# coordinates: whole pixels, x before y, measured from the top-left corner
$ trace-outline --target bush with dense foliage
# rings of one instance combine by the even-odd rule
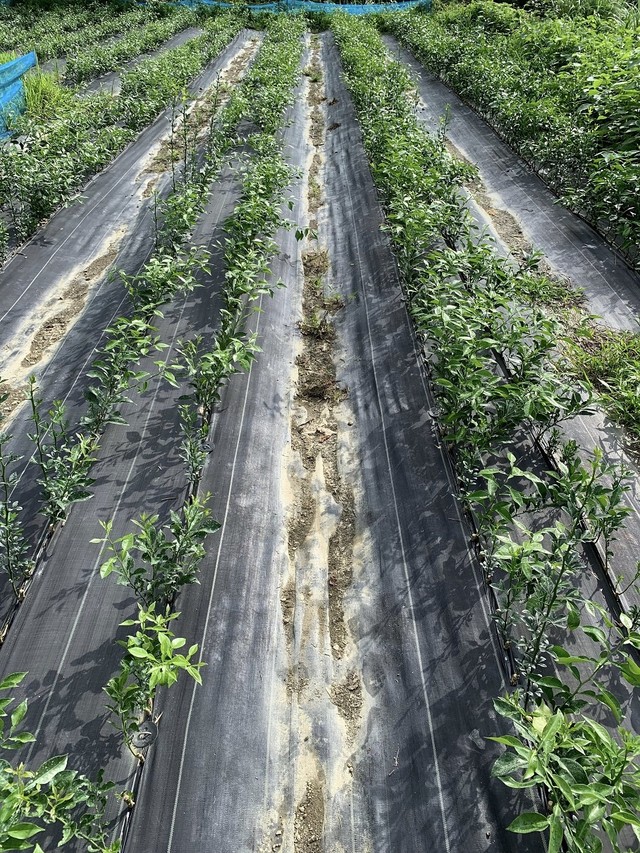
[[[430,69],[477,109],[561,196],[564,202],[589,220],[636,264],[639,260],[637,248],[640,240],[640,17],[635,10],[591,3],[589,7],[551,8],[544,14],[486,0],[465,4],[438,5],[431,14],[413,13],[385,17],[385,24]]]

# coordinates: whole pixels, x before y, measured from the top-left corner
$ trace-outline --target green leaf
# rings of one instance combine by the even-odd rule
[[[148,659],[150,656],[148,652],[144,649],[138,646],[129,646],[128,649],[129,654],[135,658],[142,659]]]
[[[632,687],[640,687],[640,667],[629,657],[619,668],[624,678]]]
[[[583,633],[592,639],[597,643],[601,645],[606,645],[606,636],[602,630],[602,629],[592,626],[583,626]]]
[[[544,752],[549,752],[552,748],[555,741],[555,737],[559,730],[561,729],[564,722],[564,716],[561,711],[557,711],[555,715],[550,718],[545,727],[541,736],[540,745]]]
[[[567,627],[569,630],[573,630],[577,629],[580,625],[580,615],[578,609],[572,603],[568,603],[567,608],[568,606]]]
[[[536,812],[525,812],[519,816],[509,825],[508,830],[513,832],[522,834],[534,832],[543,832],[549,825],[550,818]]]
[[[509,776],[515,772],[525,768],[528,763],[528,759],[522,756],[507,752],[501,755],[494,764],[491,771],[491,776],[502,779],[505,776]]]
[[[161,653],[164,658],[171,658],[173,649],[171,642],[168,636],[161,632],[158,636],[160,647]]]
[[[573,655],[568,655],[564,656],[556,655],[559,664],[568,666],[574,663],[590,663],[595,659],[587,656]]]
[[[197,684],[202,685],[202,678],[198,669],[194,667],[188,667],[187,670],[188,672]]]
[[[590,825],[592,826],[599,823],[604,815],[606,810],[606,807],[604,803],[596,803],[598,804],[593,804],[585,811],[583,819]]]
[[[52,758],[43,763],[35,775],[34,781],[43,785],[50,783],[56,776],[66,768],[68,759],[68,755],[60,755]]]
[[[640,827],[640,819],[638,816],[627,810],[618,810],[610,815],[611,819],[619,820],[623,822],[632,826]]]
[[[575,800],[573,794],[571,783],[567,781],[564,777],[554,773],[551,773],[551,777],[555,785],[566,800],[571,811],[575,811]]]
[[[532,676],[531,681],[537,685],[556,690],[566,691],[568,688],[559,678],[552,676],[542,676],[540,677]]]
[[[506,718],[511,719],[517,722],[520,718],[520,711],[514,708],[513,704],[506,699],[502,698],[497,698],[492,702],[497,713]]]
[[[622,709],[620,703],[612,693],[604,688],[600,687],[596,693],[597,698],[611,710],[617,723],[620,724],[622,719]]]
[[[16,686],[21,683],[24,678],[27,674],[26,670],[25,672],[18,672],[11,674],[4,679],[0,683],[0,690],[9,689]]]
[[[519,782],[516,778],[506,775],[500,777],[500,781],[509,788],[516,789],[526,789],[531,788],[537,785],[539,781],[535,776]],[[526,764],[528,767],[528,760]]]
[[[579,785],[575,785],[573,790],[576,798],[576,804],[578,809],[582,807],[589,806],[602,802],[606,798],[592,786],[581,784]]]
[[[31,743],[35,741],[35,737],[33,734],[26,732],[18,732],[20,733],[11,736],[11,741],[21,744]]]
[[[525,747],[519,739],[513,736],[504,735],[506,736],[490,736],[485,739],[512,747],[515,749],[524,748],[527,754],[531,751]]]
[[[588,782],[588,776],[580,764],[572,758],[562,758],[555,756],[558,763],[567,773],[574,783],[587,784]]]
[[[563,827],[560,815],[560,807],[556,804],[549,822],[550,830],[547,853],[560,853],[564,834]]]
[[[11,716],[11,724],[12,728],[17,727],[23,719],[26,714],[27,710],[27,700],[25,699],[16,707]]]
[[[103,579],[107,578],[116,568],[116,562],[114,559],[110,559],[103,564],[100,569],[100,577]]]
[[[21,840],[25,840],[32,837],[36,834],[42,831],[42,828],[32,823],[19,823],[6,830],[8,836],[13,839]]]

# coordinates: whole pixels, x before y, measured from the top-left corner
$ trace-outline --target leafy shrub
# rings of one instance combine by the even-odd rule
[[[384,23],[426,66],[441,77],[480,112],[516,150],[520,152],[569,206],[587,218],[634,263],[638,263],[637,246],[640,242],[640,57],[638,20],[631,17],[542,17],[489,0],[467,4],[449,4],[430,16],[411,13],[383,17]]]

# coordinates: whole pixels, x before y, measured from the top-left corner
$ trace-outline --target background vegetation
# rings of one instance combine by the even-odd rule
[[[609,0],[582,0],[576,4],[560,0],[542,0],[529,10],[487,0],[463,4],[436,0],[432,14],[410,13],[385,18],[385,24],[426,65],[491,122],[501,135],[532,165],[569,206],[589,220],[637,266],[640,231],[640,15],[637,8]]]

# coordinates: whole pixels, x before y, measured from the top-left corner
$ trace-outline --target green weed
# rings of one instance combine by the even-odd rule
[[[601,394],[607,411],[615,421],[626,428],[634,441],[640,441],[640,334],[628,331],[613,330],[594,321],[586,320],[579,326],[569,347],[569,353],[576,370],[588,377]]]
[[[39,69],[35,69],[24,75],[23,80],[26,111],[34,120],[39,121],[55,118],[61,105],[67,102],[66,94],[58,82],[58,75],[54,72],[44,72]]]

